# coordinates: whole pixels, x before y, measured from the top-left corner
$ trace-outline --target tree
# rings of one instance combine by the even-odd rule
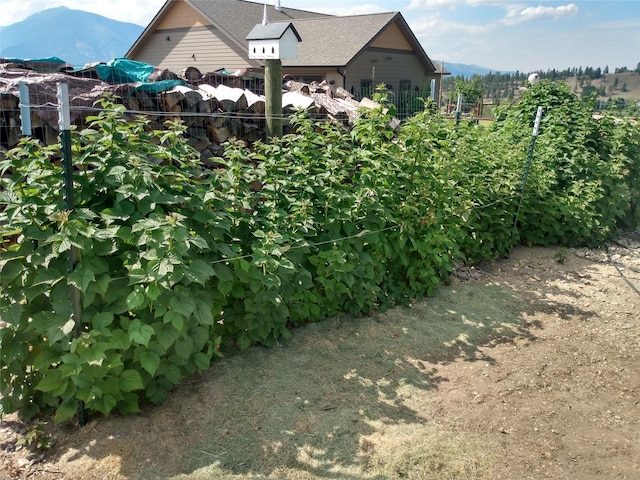
[[[583,88],[581,95],[582,100],[587,100],[592,97],[597,97],[598,93],[598,89],[594,86],[592,85],[588,85]]]
[[[457,79],[455,85],[455,91],[456,95],[462,94],[465,103],[474,103],[481,100],[483,96],[483,88],[481,83],[481,79],[479,76],[475,76],[468,80],[461,78]]]

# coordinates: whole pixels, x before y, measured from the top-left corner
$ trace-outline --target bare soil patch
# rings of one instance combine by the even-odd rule
[[[207,479],[423,479],[640,479],[640,232],[634,232],[599,250],[519,247],[506,259],[473,268],[460,268],[451,285],[439,289],[433,297],[368,318],[339,318],[295,330],[291,341],[271,349],[254,348],[218,361],[208,373],[180,385],[163,407],[149,408],[137,416],[93,419],[84,429],[68,423],[52,431],[53,446],[42,454],[14,445],[30,426],[9,415],[0,424],[0,479],[190,480]]]

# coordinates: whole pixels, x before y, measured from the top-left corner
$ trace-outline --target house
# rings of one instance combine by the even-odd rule
[[[267,6],[269,22],[291,22],[303,41],[299,44],[297,58],[283,60],[283,73],[304,82],[321,81],[344,88],[355,94],[371,94],[371,87],[384,83],[391,91],[430,91],[432,78],[436,83],[438,93],[442,74],[436,65],[430,60],[401,14],[396,12],[341,17],[288,8],[278,1],[276,6]],[[243,69],[262,69],[263,60],[249,58],[246,36],[263,18],[264,4],[241,0],[167,0],[160,10],[127,53],[125,57],[175,71],[180,71],[192,66],[205,73],[224,70],[231,72]]]

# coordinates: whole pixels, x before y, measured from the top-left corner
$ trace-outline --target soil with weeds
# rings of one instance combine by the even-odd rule
[[[150,408],[136,416],[92,419],[83,429],[71,423],[52,429],[50,425],[26,424],[9,415],[0,424],[0,479],[190,480],[207,479],[337,479],[342,480],[429,479],[638,479],[640,466],[640,232],[634,232],[600,250],[517,247],[508,259],[474,268],[459,268],[450,286],[440,288],[431,298],[365,319],[339,318],[297,329],[290,340],[272,349],[254,348],[218,361],[207,373],[180,385],[162,407]],[[33,449],[36,440],[50,437],[52,444],[41,452]],[[31,432],[32,446],[15,443]]]

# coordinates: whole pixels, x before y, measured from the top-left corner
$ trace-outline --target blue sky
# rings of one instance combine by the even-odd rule
[[[584,66],[616,68],[625,66],[634,70],[640,61],[640,0],[584,0],[562,1],[548,0],[526,1],[488,0],[280,0],[282,7],[305,9],[340,15],[348,15],[394,11],[402,13],[427,53],[433,60],[478,65],[496,70],[518,70],[526,72]],[[164,4],[164,0],[0,0],[0,25],[8,25],[44,9],[62,5],[72,8],[89,11],[119,20],[146,25]],[[278,0],[267,0],[272,6]]]

